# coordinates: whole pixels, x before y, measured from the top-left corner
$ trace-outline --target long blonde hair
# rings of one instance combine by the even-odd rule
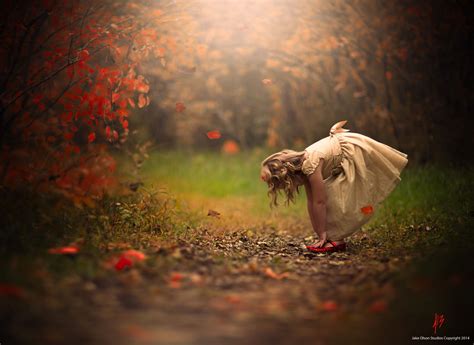
[[[303,183],[304,175],[301,169],[305,152],[286,149],[268,156],[261,164],[261,178],[267,182],[268,186],[268,195],[271,199],[270,206],[278,206],[277,198],[280,191],[283,191],[286,196],[286,205],[289,205],[290,201],[295,203],[295,198],[299,191],[299,186]]]

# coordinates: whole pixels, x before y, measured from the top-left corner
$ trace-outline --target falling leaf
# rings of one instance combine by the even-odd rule
[[[120,256],[119,260],[117,262],[114,267],[117,271],[121,271],[128,267],[132,267],[133,263],[131,260],[123,256]]]
[[[96,138],[96,134],[93,132],[91,132],[88,136],[88,142],[90,143],[94,142]]]
[[[369,307],[369,311],[373,312],[374,313],[378,313],[386,311],[387,307],[387,303],[383,300],[375,300]]]
[[[388,80],[392,80],[393,75],[391,71],[386,71],[385,74],[386,79]]]
[[[207,216],[215,217],[216,218],[220,218],[220,215],[222,215],[218,212],[214,210],[210,209],[209,208]]]
[[[206,133],[207,137],[212,140],[219,139],[221,137],[221,133],[217,130],[212,130],[214,131],[210,131]]]
[[[271,268],[267,267],[264,271],[264,274],[268,277],[273,279],[280,280],[288,277],[289,273],[287,272],[286,272],[279,274],[275,273]]]
[[[183,104],[185,103],[179,102],[178,103],[177,101],[176,106],[175,108],[177,112],[183,112],[186,108],[187,107]]]
[[[373,207],[370,205],[366,205],[368,206],[365,206],[361,208],[361,212],[366,215],[372,214],[373,212]]]
[[[262,82],[262,84],[267,85],[272,85],[272,83],[273,83],[271,79],[265,78],[267,79],[263,79]]]
[[[64,247],[52,248],[48,250],[48,253],[53,254],[70,255],[74,255],[78,253],[79,252],[79,248],[76,246],[66,246]]]
[[[222,152],[226,153],[227,154],[235,154],[239,152],[240,150],[239,145],[233,140],[226,140],[223,145],[222,148]]]
[[[145,107],[147,104],[147,96],[143,95],[145,94],[140,94],[138,98],[138,107],[141,108]]]
[[[326,311],[330,311],[330,312],[338,310],[338,305],[335,301],[329,300],[324,302],[321,305],[322,310]]]

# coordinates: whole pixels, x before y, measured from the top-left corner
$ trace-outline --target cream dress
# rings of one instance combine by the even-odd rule
[[[342,121],[335,124],[330,131],[330,136],[320,140],[306,148],[307,158],[303,163],[302,170],[304,174],[309,175],[315,171],[320,158],[324,159],[322,171],[327,196],[326,231],[330,240],[341,240],[357,231],[361,226],[369,221],[377,209],[379,204],[387,197],[401,180],[400,175],[408,161],[406,154],[361,134],[349,132],[349,130],[342,128],[347,121]]]

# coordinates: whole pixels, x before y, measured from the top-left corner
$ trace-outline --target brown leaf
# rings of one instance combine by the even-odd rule
[[[183,112],[186,108],[187,107],[183,104],[185,103],[179,102],[177,102],[175,108],[177,113],[178,112]]]
[[[267,267],[264,271],[264,274],[268,277],[273,279],[280,280],[288,277],[289,273],[287,272],[286,272],[279,274],[274,272],[271,268]]]
[[[216,218],[220,218],[221,214],[218,212],[214,210],[210,209],[209,208],[207,216],[215,217]]]

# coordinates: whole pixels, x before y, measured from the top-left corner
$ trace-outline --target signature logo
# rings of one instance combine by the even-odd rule
[[[437,332],[438,327],[439,328],[441,328],[444,323],[445,323],[446,319],[443,314],[434,313],[434,321],[432,327],[434,331],[435,336]]]

